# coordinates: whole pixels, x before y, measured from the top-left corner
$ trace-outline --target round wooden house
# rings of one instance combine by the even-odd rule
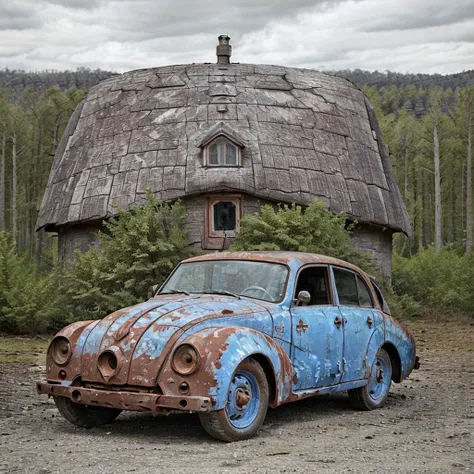
[[[181,199],[187,209],[192,244],[204,249],[220,249],[231,244],[243,214],[256,212],[265,203],[296,203],[306,205],[315,200],[324,201],[333,212],[345,211],[360,223],[353,240],[360,248],[371,253],[385,275],[390,276],[393,232],[410,233],[410,223],[393,174],[388,150],[384,143],[374,112],[364,94],[347,80],[310,70],[274,66],[231,63],[229,38],[221,35],[217,49],[218,63],[170,66],[133,71],[107,79],[91,89],[72,116],[57,151],[39,214],[37,228],[59,233],[60,257],[69,258],[77,248],[84,250],[94,239],[93,233],[120,207],[125,209],[143,201],[147,187],[151,189],[160,201]]]

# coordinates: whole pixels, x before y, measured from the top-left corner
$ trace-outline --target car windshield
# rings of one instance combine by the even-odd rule
[[[280,301],[283,297],[288,271],[286,265],[264,262],[233,260],[214,260],[185,263],[180,265],[161,289],[160,294],[180,293],[225,294],[237,297],[244,296],[272,302]]]

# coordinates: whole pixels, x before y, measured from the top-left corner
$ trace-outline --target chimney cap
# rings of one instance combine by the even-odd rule
[[[228,44],[231,38],[227,35],[221,35],[218,37],[219,43],[220,44]]]
[[[230,64],[230,59],[232,52],[232,48],[229,43],[231,38],[227,35],[220,35],[218,38],[219,43],[216,49],[217,57],[217,64]]]

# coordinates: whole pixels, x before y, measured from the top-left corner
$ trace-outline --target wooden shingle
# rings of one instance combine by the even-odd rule
[[[56,226],[106,218],[117,212],[117,206],[126,209],[142,200],[149,187],[161,201],[209,192],[240,192],[282,202],[308,204],[317,198],[326,202],[334,212],[345,211],[360,221],[410,233],[410,223],[391,168],[390,158],[374,113],[363,93],[347,81],[310,70],[261,65],[231,64],[193,64],[132,71],[112,78],[92,88],[73,114],[57,150],[38,218],[37,227]],[[214,168],[203,166],[202,138],[220,129],[236,135],[242,150],[242,164],[236,168]]]

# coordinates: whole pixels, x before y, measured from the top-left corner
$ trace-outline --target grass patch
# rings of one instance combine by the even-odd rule
[[[0,337],[0,363],[25,363],[32,364],[37,362],[44,363],[46,355],[47,348],[50,342],[50,338],[31,338],[9,337]]]

